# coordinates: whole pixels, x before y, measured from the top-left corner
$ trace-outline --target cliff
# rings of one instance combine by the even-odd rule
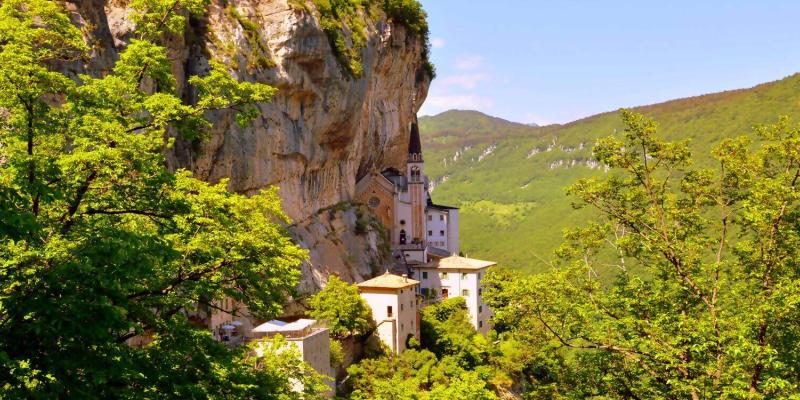
[[[172,38],[169,46],[180,93],[190,103],[195,95],[186,82],[189,76],[205,73],[211,61],[223,62],[240,79],[270,84],[280,90],[272,102],[260,106],[262,114],[250,127],[239,127],[229,111],[210,114],[214,126],[209,139],[201,143],[178,141],[169,157],[173,166],[191,169],[198,177],[213,182],[230,177],[230,190],[250,194],[269,186],[279,186],[286,213],[293,219],[292,232],[311,253],[311,263],[304,267],[304,292],[319,286],[331,272],[350,280],[360,280],[381,270],[390,260],[383,248],[379,227],[363,221],[363,212],[350,205],[358,178],[369,172],[404,165],[409,125],[426,96],[431,76],[426,72],[425,39],[381,12],[360,13],[357,17],[363,25],[364,42],[359,54],[363,72],[354,73],[342,61],[321,23],[321,15],[311,3],[281,0],[213,0],[202,18],[192,18],[183,36]],[[67,3],[76,24],[84,28],[93,44],[94,56],[87,66],[71,66],[78,72],[101,74],[109,70],[134,30],[126,0],[84,0]],[[340,35],[350,47],[355,40],[353,31],[344,24]]]

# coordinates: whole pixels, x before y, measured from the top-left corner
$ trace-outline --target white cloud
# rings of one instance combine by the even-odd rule
[[[483,58],[480,56],[464,56],[466,57],[461,57],[455,61],[455,67],[459,70],[475,70],[481,68],[483,64]]]
[[[431,46],[434,48],[440,48],[444,47],[446,43],[445,39],[441,38],[434,38],[432,39],[431,40]]]
[[[423,115],[430,115],[452,109],[484,110],[492,105],[491,100],[475,94],[437,94],[435,93],[428,96],[420,112]]]
[[[457,86],[461,87],[465,89],[473,89],[477,87],[480,82],[485,80],[489,77],[485,74],[481,73],[476,73],[474,74],[466,74],[446,76],[439,79],[437,83],[441,84],[445,86]]]

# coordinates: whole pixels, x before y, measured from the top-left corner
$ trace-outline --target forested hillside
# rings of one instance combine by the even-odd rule
[[[592,158],[592,149],[597,139],[621,132],[623,125],[617,112],[604,113],[563,125],[536,127],[511,122],[472,111],[449,111],[432,117],[421,117],[420,125],[424,143],[427,173],[433,184],[433,196],[437,202],[461,206],[461,247],[469,256],[498,260],[509,267],[529,272],[544,271],[554,249],[561,243],[562,230],[585,222],[591,211],[572,209],[572,200],[563,189],[578,179],[606,174],[606,168]],[[800,118],[800,74],[751,88],[706,95],[635,108],[634,110],[654,119],[660,124],[660,133],[668,140],[689,139],[695,162],[702,165],[710,164],[710,147],[722,139],[750,132],[755,125],[773,123],[782,115]]]

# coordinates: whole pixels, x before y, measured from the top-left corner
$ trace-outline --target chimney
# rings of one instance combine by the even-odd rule
[[[404,280],[404,282],[408,282],[408,275],[406,274],[402,274],[402,276]]]

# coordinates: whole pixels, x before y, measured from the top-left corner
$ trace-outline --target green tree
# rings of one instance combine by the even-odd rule
[[[546,275],[508,279],[486,292],[491,307],[514,334],[539,351],[568,360],[569,368],[550,371],[562,385],[555,393],[566,396],[605,396],[619,398],[792,398],[800,396],[800,283],[800,234],[800,211],[798,207],[800,175],[800,130],[783,117],[777,125],[757,128],[758,146],[748,137],[726,138],[712,151],[718,167],[711,169],[693,169],[687,142],[668,143],[658,138],[655,122],[623,109],[622,116],[627,128],[622,138],[612,137],[600,140],[593,150],[599,161],[615,169],[606,178],[580,180],[568,190],[585,204],[595,207],[606,219],[566,233],[566,242],[558,252],[568,262]],[[616,267],[616,280],[604,286],[595,271],[610,264]]]
[[[58,69],[65,63],[81,63],[89,51],[80,30],[71,23],[60,2],[41,0],[7,0],[0,5],[0,383],[0,398],[298,398],[275,365],[248,366],[244,350],[231,351],[212,340],[208,331],[191,325],[186,315],[198,307],[214,307],[220,299],[231,297],[245,304],[254,315],[265,319],[275,316],[299,279],[298,267],[307,254],[290,240],[282,225],[288,222],[274,189],[249,197],[228,193],[225,180],[214,186],[197,180],[187,170],[169,171],[165,157],[176,135],[199,140],[210,125],[203,115],[211,110],[239,110],[238,120],[245,124],[256,115],[255,103],[268,101],[276,90],[266,85],[237,81],[217,64],[205,75],[188,79],[199,95],[196,103],[186,104],[179,98],[166,49],[160,43],[183,31],[186,15],[203,12],[205,0],[139,0],[131,2],[138,29],[111,72],[102,78],[85,75],[70,78]],[[139,334],[151,335],[155,342],[142,348],[131,348],[125,341]]]
[[[423,308],[421,312],[422,316],[420,325],[422,346],[434,353],[440,358],[450,355],[454,357],[463,367],[473,367],[481,363],[484,356],[483,351],[485,347],[483,337],[476,332],[470,320],[464,297],[453,297],[436,304]]]
[[[489,363],[486,350],[490,346],[482,335],[477,334],[469,319],[464,298],[452,298],[425,308],[422,312],[422,349],[410,348],[398,356],[390,355],[364,360],[348,367],[348,384],[352,390],[351,399],[495,399],[496,395],[488,383],[497,372]]]
[[[349,284],[335,276],[331,276],[325,287],[311,298],[309,303],[311,307],[310,315],[317,320],[325,321],[328,325],[333,336],[339,339],[367,332],[373,324],[371,310],[365,300],[360,296],[357,286]]]

